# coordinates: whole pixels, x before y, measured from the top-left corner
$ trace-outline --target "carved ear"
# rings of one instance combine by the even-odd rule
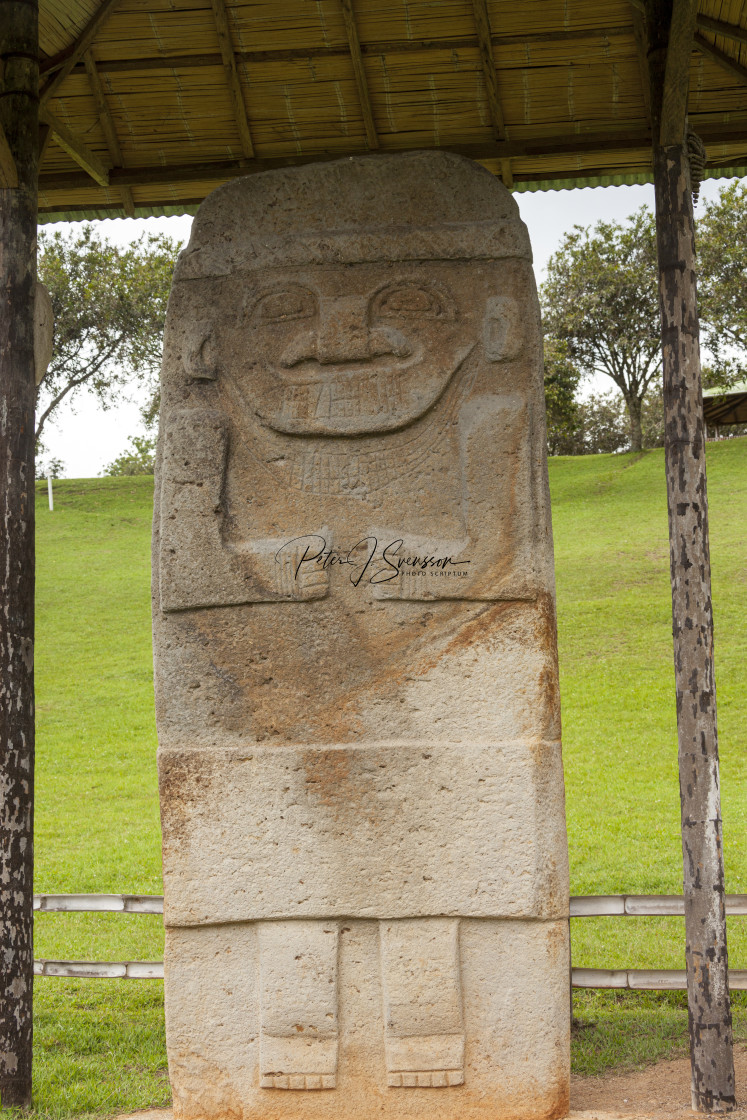
[[[507,296],[490,297],[487,302],[484,326],[484,343],[486,359],[495,362],[510,360],[516,357],[521,349],[523,341],[523,322],[518,302],[514,298]]]
[[[216,380],[218,372],[218,362],[215,329],[213,322],[209,320],[197,320],[190,324],[185,332],[184,341],[184,364],[188,378],[192,380]]]

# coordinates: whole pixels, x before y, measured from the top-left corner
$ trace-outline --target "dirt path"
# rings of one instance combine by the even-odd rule
[[[589,1120],[595,1115],[611,1113],[622,1116],[652,1117],[656,1120],[684,1120],[695,1115],[690,1108],[690,1065],[688,1057],[676,1060],[659,1062],[643,1070],[620,1075],[595,1077],[572,1076],[571,1089],[572,1111],[586,1113]],[[737,1099],[741,1107],[728,1115],[736,1120],[747,1120],[747,1046],[738,1043],[735,1047],[735,1066]]]

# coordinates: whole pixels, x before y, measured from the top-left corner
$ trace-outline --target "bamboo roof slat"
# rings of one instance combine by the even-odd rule
[[[48,106],[79,143],[110,168],[109,187],[97,186],[53,137],[48,144],[41,168],[41,209],[45,214],[119,212],[130,196],[136,211],[182,205],[189,208],[224,179],[281,164],[365,152],[375,145],[386,151],[438,146],[472,155],[519,190],[651,178],[650,137],[631,0],[521,0],[448,0],[282,0],[120,0],[101,24],[91,50],[99,86],[95,89],[82,59],[60,83]],[[747,28],[747,0],[700,0],[698,33],[710,46],[690,53],[688,106],[691,125],[707,142],[708,174],[731,173],[747,164],[747,43],[721,29]],[[105,0],[40,0],[42,66],[67,58]],[[351,53],[350,11],[361,53]],[[222,32],[216,26],[215,5],[225,12]]]
[[[77,39],[99,6],[99,0],[49,0],[44,6],[44,12],[40,14],[39,34],[40,48],[44,55],[51,56],[66,48]]]

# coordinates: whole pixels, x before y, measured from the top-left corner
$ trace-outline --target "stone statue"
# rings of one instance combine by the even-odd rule
[[[549,1118],[565,1115],[568,1104],[568,888],[560,740],[551,530],[546,472],[540,324],[527,235],[509,192],[489,172],[460,157],[434,151],[347,159],[247,177],[216,190],[202,205],[176,271],[166,327],[154,539],[154,626],[165,893],[167,1036],[176,1118],[421,1116]]]

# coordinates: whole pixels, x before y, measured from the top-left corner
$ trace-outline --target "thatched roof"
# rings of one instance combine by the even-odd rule
[[[73,0],[41,0],[42,118],[50,126],[40,171],[41,219],[189,212],[221,181],[267,167],[370,151],[441,147],[472,156],[518,190],[651,181],[651,142],[642,70],[639,0]],[[706,176],[747,175],[747,0],[701,0],[690,66],[689,120],[707,147]]]

